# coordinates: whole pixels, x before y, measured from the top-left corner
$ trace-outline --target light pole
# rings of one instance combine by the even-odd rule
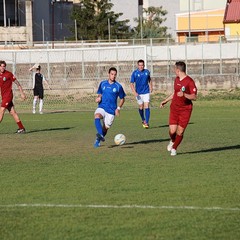
[[[51,1],[52,9],[52,48],[54,48],[54,29],[55,31],[54,26],[54,6],[55,0],[53,0]]]
[[[6,2],[5,1],[7,0],[3,0],[3,6],[4,20],[4,27],[6,27]]]
[[[110,19],[108,17],[108,30],[109,42],[111,41],[111,32]]]

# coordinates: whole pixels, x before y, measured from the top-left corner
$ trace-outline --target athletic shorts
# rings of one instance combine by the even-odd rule
[[[150,93],[146,93],[148,94],[139,94],[136,98],[138,104],[141,105],[144,103],[149,103],[150,101]]]
[[[94,115],[97,114],[101,114],[103,118],[103,121],[106,127],[106,128],[110,128],[113,123],[115,116],[115,115],[110,114],[106,112],[103,108],[97,108],[94,114]]]
[[[11,109],[14,105],[12,101],[12,99],[2,99],[1,107],[4,107],[5,108],[10,112]]]
[[[44,89],[42,88],[34,88],[33,91],[34,96],[39,96],[40,99],[43,99],[44,95]]]
[[[189,122],[191,115],[192,109],[179,110],[175,110],[171,109],[170,112],[169,121],[169,125],[178,125],[185,129],[187,126]]]

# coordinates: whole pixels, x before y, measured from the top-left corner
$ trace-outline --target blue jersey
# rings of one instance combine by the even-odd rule
[[[135,83],[135,89],[138,94],[145,94],[150,93],[149,84],[150,80],[151,82],[150,73],[148,69],[143,69],[143,71],[141,71],[138,69],[137,69],[132,73],[130,82],[133,83]]]
[[[102,96],[101,102],[98,105],[99,108],[103,108],[106,112],[110,114],[115,115],[115,111],[117,108],[117,101],[118,97],[121,99],[123,99],[126,95],[124,91],[122,85],[115,81],[111,85],[108,80],[105,80],[101,82],[98,89],[97,94],[101,94]]]

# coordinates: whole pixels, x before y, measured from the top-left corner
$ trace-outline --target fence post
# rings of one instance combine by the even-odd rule
[[[186,67],[188,65],[188,61],[187,52],[187,38],[185,38],[185,59]],[[187,73],[188,71],[188,66],[187,68]]]
[[[239,75],[239,60],[240,62],[239,55],[239,35],[237,35],[237,44],[236,42],[237,46],[237,62],[236,71],[236,75]]]
[[[151,74],[153,75],[154,74],[153,71],[153,51],[152,50],[153,46],[153,42],[151,37],[150,39],[150,45],[151,59]]]
[[[203,48],[204,44],[202,41],[202,61],[201,59],[202,65],[201,63],[202,66],[201,75],[204,76],[204,49],[203,51],[204,47]]]
[[[219,40],[219,44],[220,52],[219,50],[220,56],[220,74],[222,74],[222,36],[220,36]]]
[[[84,61],[84,51],[85,50],[81,49],[82,55],[82,79],[85,79],[85,74]]]

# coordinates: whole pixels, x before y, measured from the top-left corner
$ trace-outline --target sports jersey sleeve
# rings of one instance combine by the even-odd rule
[[[136,71],[134,71],[131,76],[130,83],[134,83],[135,81],[135,75]]]
[[[119,91],[119,98],[122,99],[127,95],[125,93],[122,86],[120,86]]]
[[[14,82],[16,79],[16,77],[13,73],[12,75],[12,81]]]
[[[189,88],[190,94],[196,94],[197,96],[197,89],[194,81],[192,79],[189,84]]]
[[[102,90],[102,86],[103,82],[102,81],[99,85],[97,92],[97,94],[102,94],[103,93]]]

